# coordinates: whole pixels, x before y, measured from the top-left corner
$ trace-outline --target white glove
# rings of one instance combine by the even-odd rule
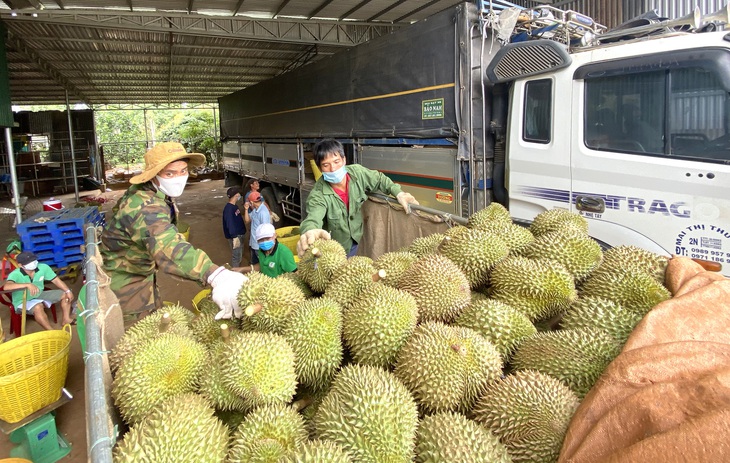
[[[331,235],[326,231],[322,229],[314,229],[306,232],[302,234],[298,243],[297,244],[297,251],[299,258],[303,257],[306,250],[318,239],[322,239],[327,240],[331,239]]]
[[[248,281],[247,277],[240,273],[231,271],[223,267],[219,267],[211,275],[208,279],[208,283],[212,286],[212,300],[218,305],[221,310],[215,315],[215,320],[224,319],[229,319],[234,315],[239,319],[242,315],[242,310],[238,307],[237,296],[241,287]]]
[[[410,204],[419,205],[418,201],[409,193],[401,191],[396,197],[397,200],[407,214],[411,212]]]

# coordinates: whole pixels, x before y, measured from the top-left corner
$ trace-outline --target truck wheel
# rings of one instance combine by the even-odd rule
[[[272,214],[272,219],[274,219],[274,215],[278,216],[278,220],[271,220],[275,228],[279,228],[283,224],[284,218],[283,211],[281,205],[276,201],[276,197],[271,187],[263,187],[260,192],[265,201],[265,203],[269,208],[269,209]]]

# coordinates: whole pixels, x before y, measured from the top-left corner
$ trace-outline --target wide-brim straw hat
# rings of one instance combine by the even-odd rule
[[[206,164],[206,160],[205,155],[198,153],[187,153],[182,143],[172,142],[164,142],[157,144],[145,153],[144,157],[145,163],[145,168],[142,173],[133,177],[128,181],[132,184],[140,184],[149,181],[153,178],[163,169],[172,162],[187,158],[188,160],[188,168],[201,167]]]

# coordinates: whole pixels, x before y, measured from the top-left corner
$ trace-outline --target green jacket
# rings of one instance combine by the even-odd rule
[[[118,291],[131,283],[137,283],[144,280],[152,282],[157,270],[200,282],[204,284],[215,266],[206,253],[193,247],[177,230],[177,208],[172,199],[156,189],[150,182],[139,185],[132,185],[117,203],[114,216],[109,220],[101,235],[101,252],[104,262],[103,268],[111,278],[111,290]]]
[[[300,223],[300,233],[315,229],[324,229],[349,252],[353,244],[360,242],[363,232],[363,219],[361,213],[362,204],[368,199],[367,194],[373,192],[380,192],[394,196],[401,192],[401,187],[381,172],[369,169],[360,165],[355,164],[345,166],[351,177],[348,185],[349,203],[349,213],[343,202],[328,182],[321,178],[317,182],[307,198],[306,207],[306,218]]]

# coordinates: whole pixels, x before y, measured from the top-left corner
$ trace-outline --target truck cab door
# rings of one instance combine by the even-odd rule
[[[673,51],[670,60],[666,52],[583,65],[574,72],[572,110],[574,116],[571,152],[572,186],[572,208],[589,220],[591,236],[611,245],[633,244],[655,252],[691,257],[721,263],[724,275],[730,274],[730,76],[720,71],[730,65],[730,50],[717,49]]]

